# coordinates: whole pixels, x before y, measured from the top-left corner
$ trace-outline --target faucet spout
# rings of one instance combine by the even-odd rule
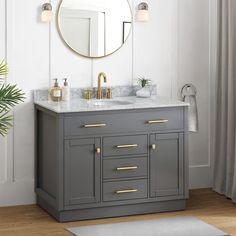
[[[105,73],[104,72],[100,72],[102,73],[99,73],[98,78],[98,82],[97,95],[97,99],[101,99],[102,98],[101,87],[101,79],[103,78],[105,84],[107,81],[107,77]]]

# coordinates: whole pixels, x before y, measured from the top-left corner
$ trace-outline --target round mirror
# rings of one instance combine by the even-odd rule
[[[61,37],[68,46],[77,53],[85,57],[96,58],[103,57],[111,54],[118,50],[125,42],[129,36],[132,26],[132,12],[128,0],[62,0],[58,12],[58,26]]]

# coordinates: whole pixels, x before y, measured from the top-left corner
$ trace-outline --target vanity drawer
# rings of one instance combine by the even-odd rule
[[[104,160],[103,163],[103,179],[112,179],[121,178],[140,177],[147,176],[148,169],[147,164],[147,157],[136,158],[132,157],[134,158],[118,159],[112,159]]]
[[[107,137],[103,138],[103,157],[114,156],[135,155],[140,154],[138,155],[147,154],[148,150],[148,136],[146,135],[133,135],[131,136],[125,136]]]
[[[172,130],[183,129],[183,107],[177,107],[175,108],[151,109],[146,109],[141,111],[135,110],[131,112],[125,110],[123,111],[101,112],[101,114],[84,114],[65,116],[64,122],[64,126],[65,136],[92,135],[99,135],[113,133],[143,132],[154,131]]]
[[[147,179],[141,179],[143,180],[126,181],[112,182],[108,182],[103,184],[103,200],[104,202],[109,201],[130,200],[135,199],[147,198]]]

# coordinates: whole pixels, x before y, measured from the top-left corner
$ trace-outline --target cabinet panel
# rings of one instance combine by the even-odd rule
[[[95,203],[100,201],[100,163],[101,158],[100,153],[96,153],[96,149],[100,147],[100,139],[92,139],[87,139],[69,140],[65,141],[65,205],[69,205],[91,203]]]
[[[126,200],[147,198],[147,179],[143,179],[141,180],[124,181],[112,182],[108,182],[103,184],[103,202],[110,201]]]
[[[56,183],[57,181],[57,172],[55,166],[57,159],[57,151],[56,153],[57,144],[56,129],[57,129],[55,116],[53,117],[47,114],[42,112],[38,112],[37,123],[37,127],[39,127],[37,131],[37,156],[37,175],[36,188],[41,189],[55,199],[56,199],[57,195]]]
[[[147,141],[148,143],[148,135],[136,135],[134,136],[125,136],[107,137],[103,139],[103,155],[106,157],[113,156],[132,155],[139,154],[137,155],[147,154],[148,150]]]
[[[90,135],[94,135],[111,134],[119,132],[121,133],[150,131],[154,132],[166,130],[184,129],[183,118],[183,108],[181,107],[174,108],[156,109],[145,111],[136,111],[131,113],[127,112],[118,113],[112,112],[113,113],[107,112],[107,114],[89,114],[89,113],[85,115],[81,114],[74,116],[69,116],[65,117],[64,125],[65,125],[65,136]]]
[[[172,133],[170,134],[162,134],[150,135],[150,141],[153,146],[150,152],[150,196],[154,197],[175,196],[183,194],[183,177],[184,179],[183,172],[183,133]]]
[[[139,158],[135,157],[136,158],[132,157],[131,158],[119,159],[114,159],[104,160],[103,163],[103,178],[106,179],[128,178],[133,177],[140,177],[147,176],[147,172],[148,168],[147,167],[148,161],[147,157],[143,157]]]

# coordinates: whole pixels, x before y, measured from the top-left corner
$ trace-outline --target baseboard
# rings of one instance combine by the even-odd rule
[[[34,204],[36,201],[36,199],[34,191],[34,180],[28,180],[24,181],[19,181],[11,183],[1,183],[0,186],[0,206],[2,207],[6,206],[25,205]]]
[[[212,174],[211,167],[209,166],[190,166],[189,171],[189,188],[192,189],[209,188],[213,187],[212,186]]]
[[[86,209],[73,210],[63,211],[58,211],[50,206],[50,205],[39,196],[37,196],[37,204],[45,210],[60,222],[65,222],[83,220],[97,219],[106,218],[136,215],[143,214],[147,214],[165,212],[174,211],[178,211],[186,209],[186,199],[168,201],[158,202],[151,202],[131,204],[115,206],[97,207]]]

